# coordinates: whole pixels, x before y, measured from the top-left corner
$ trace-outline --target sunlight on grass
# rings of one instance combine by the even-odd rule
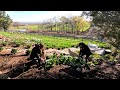
[[[68,40],[66,37],[60,37],[46,36],[40,35],[30,34],[32,35],[28,34],[14,33],[4,32],[0,32],[0,34],[1,34],[7,37],[12,39],[12,41],[17,42],[22,42],[37,43],[43,43],[48,47],[54,47],[58,48],[58,47],[62,48],[63,47],[67,48],[69,47],[76,46],[79,42],[83,42],[82,41],[81,37],[80,39],[69,38]],[[107,46],[107,44],[106,43],[102,43],[100,42],[87,39],[84,39],[84,43],[88,44],[91,43],[96,44],[101,47],[102,46]]]

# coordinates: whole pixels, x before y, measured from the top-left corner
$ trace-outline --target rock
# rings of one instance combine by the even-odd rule
[[[9,76],[7,79],[11,79]]]
[[[112,51],[108,49],[105,49],[106,52],[110,52],[111,54]]]
[[[80,72],[83,70],[80,68],[76,68],[77,71]]]
[[[101,55],[105,54],[105,49],[99,49],[101,50],[96,50],[95,53]]]
[[[1,74],[2,74],[1,70],[0,73]]]
[[[95,44],[88,44],[89,49],[90,48],[94,48],[97,49],[99,47]]]
[[[120,66],[120,64],[115,64],[119,66]]]
[[[6,50],[11,51],[12,49],[11,48],[7,48]]]
[[[105,49],[105,54],[109,54],[113,52],[112,51],[108,49]]]
[[[91,48],[89,49],[93,52],[100,50],[102,50],[102,48]]]

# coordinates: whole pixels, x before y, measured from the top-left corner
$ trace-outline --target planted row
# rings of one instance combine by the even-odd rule
[[[4,35],[6,37],[11,39],[12,41],[22,43],[32,44],[39,43],[43,43],[46,47],[47,48],[65,48],[74,47],[80,42],[82,42],[82,40],[80,37],[79,39],[69,38],[69,39],[65,37],[60,37],[46,36],[30,34],[13,33],[5,32],[0,32],[0,34]],[[103,42],[95,41],[88,39],[84,39],[84,43],[87,44],[92,43],[96,44],[100,47],[107,47],[107,44]]]
[[[92,66],[96,67],[96,65],[100,65],[104,62],[110,64],[110,65],[114,65],[119,62],[120,56],[119,54],[115,56],[115,57],[109,54],[104,55],[100,56],[101,55],[95,54],[91,55],[90,57],[91,61],[90,59],[87,64],[85,61],[86,60],[81,59],[80,57],[76,58],[71,56],[65,56],[62,54],[59,56],[56,55],[58,54],[53,54],[53,56],[47,58],[46,63],[46,69],[48,70],[54,66],[55,65],[62,65],[60,64],[65,65],[67,65],[74,69],[78,69],[78,68],[82,71],[83,68],[85,68],[89,70],[90,68],[90,66]]]
[[[55,54],[48,59],[47,60],[45,66],[46,69],[48,70],[54,66],[55,65],[62,65],[60,64],[65,65],[67,65],[71,67],[71,68],[77,70],[75,69],[80,68],[82,72],[82,68],[90,69],[90,65],[86,63],[83,59],[79,58],[77,58],[69,56],[65,56],[62,54],[59,56],[58,56]]]

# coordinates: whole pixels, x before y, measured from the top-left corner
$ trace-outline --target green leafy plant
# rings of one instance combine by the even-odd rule
[[[1,47],[0,47],[0,52],[5,48]]]
[[[12,54],[16,54],[17,53],[17,49],[14,49],[14,47],[11,51]]]
[[[9,32],[0,32],[0,34],[4,35],[5,37],[9,37],[13,40],[11,41],[18,42],[23,42],[29,44],[27,43],[31,44],[32,42],[32,44],[36,43],[40,43],[42,40],[42,43],[46,46],[44,47],[53,48],[59,48],[57,47],[62,48],[69,48],[75,46],[80,42],[83,40],[80,38],[79,39],[69,38],[69,39],[65,37],[58,37],[48,36],[36,35],[28,34],[14,33],[10,34]],[[107,46],[107,44],[103,42],[93,41],[89,39],[84,39],[84,43],[86,44],[91,43],[96,44],[100,47],[101,46]],[[27,37],[27,42],[26,40]]]
[[[30,49],[31,47],[31,45],[27,45],[26,48],[26,49]]]
[[[7,44],[7,42],[2,42],[1,44],[4,46],[8,45]]]
[[[95,61],[92,61],[94,65],[97,65],[99,62],[97,60],[93,60]]]
[[[71,60],[67,61],[69,62],[65,64],[70,66],[72,66],[70,67],[74,70],[78,70],[76,71],[82,72],[83,68],[89,70],[90,70],[90,64],[85,62],[82,58],[78,57],[80,58],[71,58]],[[69,58],[68,57],[68,59],[69,59]]]
[[[54,65],[58,65],[62,64],[70,66],[71,68],[77,70],[75,69],[80,68],[82,70],[84,68],[90,70],[90,64],[85,62],[84,60],[80,58],[76,58],[69,56],[65,56],[62,54],[60,54],[60,56],[55,55],[57,54],[52,54],[54,55],[52,56],[48,59],[47,60],[46,64],[45,67],[46,65],[46,70],[48,70],[54,66]]]
[[[52,59],[51,59],[47,60],[47,61],[45,65],[45,69],[47,70],[51,70],[49,69],[52,68],[54,63]]]
[[[22,43],[16,42],[16,47],[19,47],[21,44]]]
[[[26,52],[26,55],[30,55],[31,51],[32,50],[27,49],[29,50],[26,50],[25,54]]]

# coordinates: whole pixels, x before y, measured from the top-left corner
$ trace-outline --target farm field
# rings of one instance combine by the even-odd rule
[[[11,39],[10,43],[11,41],[13,42],[20,43],[24,43],[22,44],[26,43],[29,44],[40,43],[40,42],[44,44],[46,47],[47,48],[62,48],[75,47],[79,42],[83,42],[82,41],[81,37],[80,39],[69,38],[61,37],[61,38],[59,37],[47,36],[32,34],[31,35],[29,34],[13,33],[5,32],[0,32],[0,34],[4,35],[6,37]],[[84,39],[84,43],[87,44],[91,43],[96,44],[100,47],[105,47],[109,46],[107,44],[103,42],[95,41],[87,39]],[[9,43],[9,42],[10,41],[6,42]]]
[[[118,72],[120,66],[118,58],[117,58],[114,60],[111,59],[113,58],[109,55],[101,56],[95,54],[91,56],[92,61],[89,61],[87,65],[88,65],[87,71],[86,69],[83,69],[82,73],[76,71],[76,65],[81,65],[85,63],[83,62],[76,62],[76,60],[74,57],[74,56],[79,54],[71,48],[70,49],[69,47],[70,51],[65,49],[63,49],[64,52],[60,52],[63,53],[64,55],[62,56],[59,57],[53,54],[56,53],[60,54],[61,53],[59,52],[63,50],[49,49],[46,49],[46,55],[48,56],[47,61],[46,67],[47,71],[44,71],[44,69],[40,69],[36,68],[33,64],[31,67],[26,68],[24,65],[29,62],[27,59],[30,56],[26,55],[26,49],[22,47],[16,47],[17,51],[15,54],[11,54],[12,46],[5,46],[2,48],[4,48],[0,53],[0,78],[3,79],[83,79],[81,78],[88,79],[118,79],[119,77],[119,70]],[[68,55],[68,57],[64,57],[64,56],[65,55]],[[89,69],[90,67],[90,71]],[[116,73],[113,73],[114,72]]]
[[[92,61],[90,60],[87,64],[86,62],[87,68],[88,69],[84,69],[84,67],[82,73],[80,76],[80,72],[77,71],[73,68],[79,67],[75,65],[81,65],[85,63],[84,61],[75,63],[77,59],[74,57],[78,57],[78,55],[79,49],[75,47],[80,41],[81,43],[81,39],[65,38],[56,37],[31,34],[12,33],[6,32],[0,32],[0,34],[4,36],[5,37],[7,41],[2,41],[1,39],[1,47],[4,49],[1,49],[0,56],[0,78],[3,79],[36,79],[34,78],[39,79],[64,79],[68,78],[71,79],[75,79],[79,78],[80,79],[82,78],[87,79],[94,78],[100,79],[107,78],[107,79],[111,78],[115,79],[120,77],[119,76],[115,76],[120,72],[117,72],[114,68],[120,69],[119,68],[119,64],[118,58],[117,56],[115,60],[112,59],[112,56],[108,55],[101,56],[96,54],[93,54],[91,57]],[[44,43],[45,47],[46,45],[46,50],[45,50],[47,58],[47,62],[46,67],[47,71],[42,70],[44,69],[39,69],[34,66],[34,65],[28,68],[25,68],[24,65],[29,62],[27,59],[30,56],[25,54],[27,50],[31,50],[35,43]],[[100,47],[104,47],[103,46],[108,48],[106,43],[102,43],[97,41],[87,40],[89,39],[84,39],[85,44],[92,43],[96,44]],[[16,49],[16,51],[14,54],[10,51],[12,51],[12,49]],[[111,68],[113,72],[116,72],[116,74],[111,74]],[[56,53],[60,55],[59,57],[53,54]],[[114,63],[112,67],[109,66],[112,65],[113,62]],[[108,59],[109,57],[109,60],[105,60]],[[93,74],[92,76],[90,75]]]
[[[0,11],[0,79],[120,79],[120,23],[119,25],[120,12],[118,11],[63,11],[24,11]]]

